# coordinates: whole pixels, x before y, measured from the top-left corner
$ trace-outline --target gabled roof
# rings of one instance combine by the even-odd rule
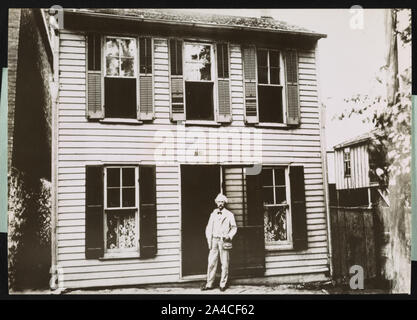
[[[281,32],[308,35],[317,38],[323,38],[328,36],[302,27],[289,24],[283,21],[278,21],[270,17],[260,17],[262,18],[212,14],[204,13],[204,8],[199,12],[187,12],[171,9],[137,9],[131,8],[127,9],[115,8],[96,8],[92,9],[65,9],[65,12],[70,12],[88,15],[114,17],[136,19],[142,21],[177,24],[186,24],[210,27],[227,28],[237,28],[243,30],[251,30],[275,32]]]
[[[377,135],[381,135],[381,134],[380,130],[376,129],[373,130],[357,136],[353,138],[347,140],[339,144],[334,146],[334,150],[339,149],[350,146],[356,145],[367,142],[368,141],[374,136]]]

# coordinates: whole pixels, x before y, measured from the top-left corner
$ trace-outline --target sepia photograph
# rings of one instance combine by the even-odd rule
[[[9,8],[8,42],[8,294],[72,295],[77,294],[171,294],[216,295],[257,294],[268,295],[411,294],[411,9],[365,9],[360,6],[341,9],[218,9],[68,8],[57,5],[47,8]]]

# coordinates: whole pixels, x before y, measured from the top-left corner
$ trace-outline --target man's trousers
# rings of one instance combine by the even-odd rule
[[[207,281],[207,286],[212,288],[214,283],[218,262],[220,255],[221,268],[221,272],[220,287],[225,287],[227,283],[228,278],[229,266],[229,258],[230,250],[223,249],[223,240],[219,238],[213,237],[212,240],[212,244],[211,248],[209,252],[208,260]]]

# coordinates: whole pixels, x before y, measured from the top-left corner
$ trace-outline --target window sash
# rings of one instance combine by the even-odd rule
[[[103,66],[104,73],[104,77],[109,78],[126,78],[137,79],[137,67],[138,63],[137,58],[138,54],[138,43],[136,38],[128,37],[105,36],[103,46],[103,54],[104,58],[102,62]],[[120,41],[117,40],[129,40],[133,41],[134,45],[135,51],[132,56],[125,56],[121,54],[122,51]],[[108,74],[107,65],[107,57],[112,58],[118,58],[118,75],[112,75]],[[133,76],[122,75],[122,60],[133,60]],[[108,54],[106,53],[107,41],[111,39],[116,39],[118,46],[118,55]]]
[[[281,167],[283,166],[275,166],[271,167],[265,167],[262,169],[271,169],[272,177],[272,186],[264,186],[262,183],[262,187],[272,188],[274,190],[273,194],[274,204],[263,204],[264,208],[270,208],[277,207],[286,208],[286,240],[267,241],[265,238],[265,247],[267,250],[284,249],[291,249],[293,244],[292,235],[291,197],[290,193],[289,166]],[[277,203],[277,199],[276,190],[278,188],[283,189],[281,188],[285,187],[285,195],[286,203]],[[276,170],[284,170],[285,185],[281,185],[277,184]]]
[[[266,53],[266,65],[260,65],[258,61],[257,59],[257,61],[258,85],[262,85],[279,86],[283,87],[282,75],[283,65],[282,60],[283,58],[281,53],[279,50],[271,49],[265,49],[261,48],[256,51],[258,56],[258,52],[265,51]],[[267,73],[267,83],[261,82],[259,82],[260,75],[259,74],[259,69],[262,69],[261,68],[265,69],[266,67]],[[279,65],[277,66],[271,66],[270,57],[270,53],[272,52],[277,53]],[[279,83],[271,83],[271,73],[272,69],[277,69],[278,71],[278,79]]]
[[[104,209],[108,211],[114,211],[138,209],[138,190],[139,186],[137,180],[138,182],[138,168],[134,166],[106,166],[104,172]],[[123,189],[130,189],[135,188],[135,206],[125,207],[123,205]],[[107,184],[107,169],[119,169],[119,186],[109,187]],[[135,186],[123,186],[123,176],[122,172],[124,168],[131,168],[135,169],[134,171],[134,175]],[[119,207],[108,207],[108,190],[119,190]]]

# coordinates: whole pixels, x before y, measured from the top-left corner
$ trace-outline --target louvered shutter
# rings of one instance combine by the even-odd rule
[[[100,119],[104,118],[104,109],[102,99],[102,84],[101,61],[101,39],[100,35],[96,34],[87,34],[86,45],[87,49],[86,56],[86,70],[87,68],[86,76],[87,80],[86,89],[87,111],[87,119]]]
[[[104,190],[103,185],[103,166],[87,166],[86,171],[85,182],[86,186],[85,190],[86,194],[85,201],[86,206],[85,213],[85,253],[86,259],[96,259],[102,257],[104,253],[104,244],[103,221],[104,208],[103,197]]]
[[[223,43],[219,43],[217,46],[217,53],[218,75],[218,105],[219,107],[218,112],[218,116],[217,121],[223,123],[227,123],[231,121],[230,94],[229,66],[229,55],[228,44]]]
[[[180,121],[185,120],[184,93],[184,87],[182,65],[182,51],[183,41],[176,39],[170,39],[169,46],[170,64],[171,80],[171,119],[174,121]]]
[[[289,50],[285,52],[286,85],[287,99],[287,125],[300,125],[300,106],[299,99],[298,76],[298,58],[297,51],[293,50]]]
[[[151,38],[140,38],[139,41],[139,84],[139,107],[138,120],[153,120],[154,118],[153,88],[153,65],[152,61],[153,53],[153,42]]]
[[[257,88],[256,61],[256,50],[255,46],[250,46],[246,47],[243,47],[244,78],[245,104],[246,123],[257,123],[258,121],[257,94]]]
[[[306,210],[305,189],[304,170],[304,166],[290,166],[290,186],[291,204],[292,226],[292,232],[294,247],[295,250],[307,250],[307,231]]]
[[[140,258],[150,258],[155,257],[157,250],[157,229],[156,206],[156,180],[155,165],[141,165],[139,168],[139,213],[140,219],[139,223],[140,227]]]

